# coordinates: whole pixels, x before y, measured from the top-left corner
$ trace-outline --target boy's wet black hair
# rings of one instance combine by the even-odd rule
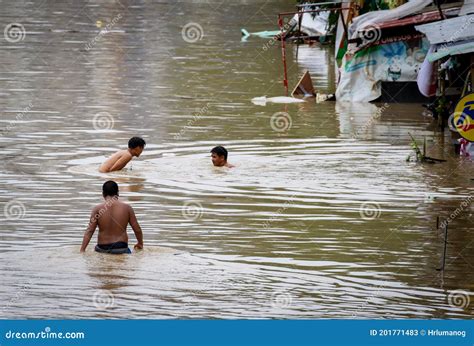
[[[103,184],[103,189],[102,187],[104,197],[110,196],[114,197],[119,195],[119,190],[118,185],[115,181],[109,180]]]
[[[144,148],[146,144],[146,142],[140,137],[133,137],[129,140],[128,144],[128,148],[133,149],[137,147],[141,147]]]
[[[211,153],[214,153],[219,156],[224,156],[224,158],[227,162],[228,151],[222,146],[215,146],[211,151]]]

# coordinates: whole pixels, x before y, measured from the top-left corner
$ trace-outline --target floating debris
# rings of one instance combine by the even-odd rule
[[[292,97],[283,96],[271,97],[261,96],[263,97],[256,97],[251,99],[251,102],[256,105],[265,106],[267,102],[268,103],[288,104],[293,103],[302,103],[306,102],[305,100]]]

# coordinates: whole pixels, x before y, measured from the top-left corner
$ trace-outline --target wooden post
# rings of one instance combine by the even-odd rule
[[[298,57],[299,47],[300,35],[301,31],[302,19],[304,14],[298,14],[298,30],[296,44],[296,61],[298,64]]]
[[[448,223],[446,222],[445,228],[444,243],[444,247],[442,261],[441,270],[444,271],[445,267],[446,256],[447,246],[448,228]]]
[[[288,82],[287,71],[286,56],[285,35],[284,22],[283,18],[280,14],[278,20],[278,24],[280,28],[281,32],[281,38],[280,36],[281,42],[282,57],[284,72],[284,78],[283,82],[285,89],[285,95],[288,96]]]
[[[471,92],[473,91],[474,87],[474,55],[472,52],[470,55],[470,67],[471,85]]]
[[[441,71],[438,75],[439,75],[439,88],[441,95],[438,99],[440,101],[438,101],[440,104],[442,101],[444,106],[445,96],[445,80],[446,74],[445,76],[445,71]],[[444,131],[445,125],[444,113],[444,109],[438,105],[438,111],[437,109],[438,115],[438,126],[441,131]]]

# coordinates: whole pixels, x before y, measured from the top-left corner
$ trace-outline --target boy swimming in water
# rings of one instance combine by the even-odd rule
[[[127,163],[131,161],[134,156],[139,157],[143,151],[146,144],[142,138],[138,137],[132,137],[128,143],[128,149],[119,151],[114,154],[109,158],[100,166],[99,170],[101,173],[105,173],[120,170],[124,168],[127,164]]]
[[[211,151],[211,157],[213,165],[217,167],[226,167],[231,168],[235,167],[235,166],[227,162],[228,152],[223,146],[215,146]]]
[[[117,183],[113,181],[108,181],[103,184],[103,196],[105,201],[93,208],[89,224],[85,232],[80,252],[85,252],[86,249],[98,225],[99,226],[98,243],[95,247],[95,251],[103,253],[118,254],[131,253],[128,244],[127,225],[130,224],[137,239],[137,243],[134,247],[134,251],[143,249],[143,234],[132,207],[125,203],[119,200],[119,192]]]

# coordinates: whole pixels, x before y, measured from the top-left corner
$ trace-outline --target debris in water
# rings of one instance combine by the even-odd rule
[[[282,104],[297,103],[303,103],[307,101],[300,99],[299,99],[292,97],[283,96],[271,97],[261,96],[263,97],[256,97],[252,99],[250,101],[256,105],[265,106],[267,102],[268,103],[278,103]]]

